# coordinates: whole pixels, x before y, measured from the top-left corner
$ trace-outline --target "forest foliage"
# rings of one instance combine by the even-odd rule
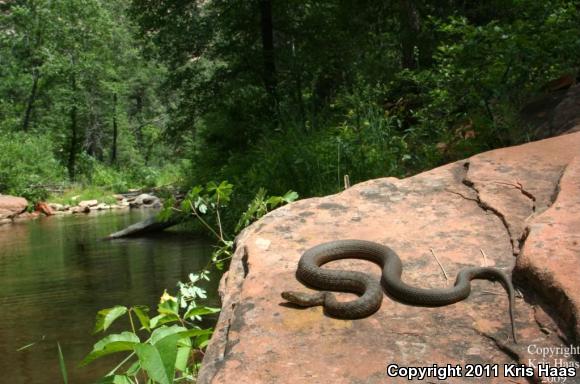
[[[262,185],[278,195],[292,188],[305,197],[339,191],[345,173],[354,182],[382,176],[404,176],[487,149],[533,140],[535,133],[522,124],[518,116],[520,107],[540,93],[543,83],[564,73],[577,73],[580,63],[578,1],[535,1],[531,0],[475,2],[453,1],[257,1],[235,2],[225,1],[195,2],[170,0],[134,2],[131,11],[140,26],[141,36],[159,48],[157,57],[168,66],[168,83],[179,95],[168,129],[192,162],[188,175],[190,180],[227,179],[253,192]]]
[[[13,193],[32,198],[45,198],[48,187],[76,181],[88,184],[114,184],[115,189],[127,189],[127,184],[144,182],[150,172],[163,165],[159,160],[169,152],[167,146],[157,146],[165,126],[166,112],[161,85],[165,77],[165,67],[156,61],[143,59],[144,44],[135,37],[136,28],[127,15],[125,3],[94,0],[73,0],[59,1],[32,0],[0,2],[0,148],[0,164],[11,164],[0,169],[0,193]]]
[[[270,0],[230,1],[141,0],[130,2],[91,0],[17,0],[0,3],[0,134],[0,164],[14,164],[0,168],[0,193],[16,193],[42,197],[42,185],[76,182],[110,185],[114,189],[160,184],[164,174],[166,183],[181,180],[184,189],[214,180],[230,180],[239,191],[240,201],[246,201],[262,187],[277,195],[293,189],[303,197],[339,192],[346,174],[353,183],[380,176],[405,176],[491,148],[520,143],[541,136],[521,122],[518,111],[542,92],[542,84],[569,72],[577,76],[580,65],[580,30],[579,1],[564,0],[521,0],[480,2],[399,0],[395,1],[274,1]]]

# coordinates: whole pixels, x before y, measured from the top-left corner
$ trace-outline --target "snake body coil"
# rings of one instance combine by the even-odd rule
[[[471,290],[470,281],[474,279],[483,279],[501,282],[509,297],[509,311],[514,342],[517,342],[514,319],[514,289],[508,277],[499,269],[488,267],[471,267],[460,270],[453,287],[436,289],[427,289],[410,286],[401,280],[402,264],[397,254],[390,248],[374,242],[359,240],[339,240],[318,245],[306,251],[300,259],[296,274],[298,280],[311,287],[323,290],[349,292],[359,295],[358,299],[347,302],[339,302],[331,292],[324,291],[313,294],[290,291],[282,292],[282,298],[294,304],[305,307],[322,305],[326,313],[333,317],[345,319],[355,319],[369,316],[376,312],[381,306],[383,293],[380,284],[374,279],[363,272],[335,270],[319,267],[331,261],[351,258],[368,260],[381,266],[382,270],[381,282],[388,294],[401,302],[413,305],[434,307],[452,304],[467,298]]]

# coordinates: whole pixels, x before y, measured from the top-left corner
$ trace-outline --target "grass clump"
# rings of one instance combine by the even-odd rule
[[[63,194],[53,194],[48,197],[47,201],[51,203],[56,203],[66,205],[77,205],[80,201],[91,200],[96,200],[103,203],[110,204],[116,203],[115,193],[112,189],[96,186],[84,186],[78,185],[66,190]]]

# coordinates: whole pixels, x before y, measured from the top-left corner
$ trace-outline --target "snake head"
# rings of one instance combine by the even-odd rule
[[[325,300],[325,292],[320,292],[312,294],[302,292],[294,291],[285,291],[281,293],[282,298],[293,304],[303,307],[307,307],[318,306],[323,305]]]

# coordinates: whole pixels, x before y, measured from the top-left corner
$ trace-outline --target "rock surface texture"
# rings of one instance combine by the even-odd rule
[[[450,364],[464,367],[468,364],[499,364],[499,378],[448,378],[445,382],[456,383],[470,382],[513,383],[541,382],[540,377],[505,377],[502,364],[525,364],[531,368],[543,361],[551,365],[576,364],[579,356],[555,352],[542,356],[539,349],[578,345],[580,338],[580,132],[567,135],[485,153],[405,179],[383,178],[358,184],[337,195],[302,200],[273,211],[244,231],[238,238],[230,269],[221,282],[223,309],[199,376],[199,383],[406,383],[408,379],[387,377],[387,366],[394,363],[402,367],[427,367]],[[384,296],[381,309],[371,317],[350,321],[328,318],[319,307],[300,309],[284,305],[280,292],[287,290],[309,291],[294,276],[298,261],[305,250],[320,243],[340,239],[364,239],[388,245],[398,253],[404,264],[403,281],[424,288],[452,285],[459,269],[468,266],[495,266],[513,275],[516,286],[523,294],[516,301],[516,320],[519,344],[511,341],[507,298],[502,286],[486,281],[473,281],[470,298],[446,307],[428,308],[405,305]],[[326,265],[334,268],[364,271],[379,278],[380,269],[373,264],[358,260],[342,260]],[[355,296],[339,293],[339,298],[347,300]],[[431,377],[422,382],[444,382]],[[566,383],[578,382],[578,378],[567,378]],[[449,277],[444,276],[439,261]]]
[[[11,219],[26,210],[28,203],[26,199],[21,197],[17,197],[8,195],[0,195],[0,220]]]

